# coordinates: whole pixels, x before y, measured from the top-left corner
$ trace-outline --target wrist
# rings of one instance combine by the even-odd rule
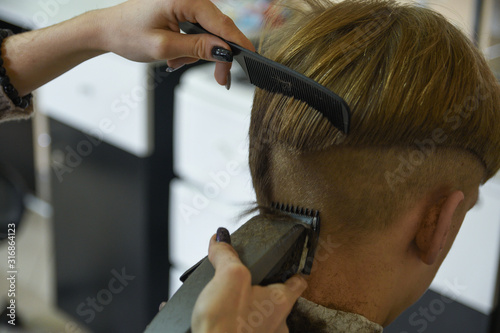
[[[102,14],[103,10],[94,10],[85,13],[73,19],[74,29],[79,32],[76,38],[80,39],[78,44],[82,46],[82,52],[88,53],[89,57],[96,56],[108,52],[105,33],[106,29],[104,29],[105,19],[104,15]]]

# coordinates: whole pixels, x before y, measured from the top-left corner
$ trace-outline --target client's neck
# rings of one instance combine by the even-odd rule
[[[335,240],[328,235],[322,234],[320,245],[316,254],[312,273],[308,279],[308,288],[302,296],[311,301],[328,308],[359,314],[376,323],[386,327],[399,313],[399,309],[405,307],[398,302],[408,302],[400,296],[404,293],[404,286],[400,285],[401,281],[405,281],[407,273],[402,265],[394,264],[399,259],[388,253],[386,244],[382,244],[383,238],[374,237],[369,246],[359,247],[354,247],[340,241]]]

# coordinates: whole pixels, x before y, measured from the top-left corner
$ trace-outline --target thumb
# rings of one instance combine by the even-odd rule
[[[291,299],[295,300],[307,289],[308,285],[307,281],[300,274],[296,274],[284,282],[285,286],[286,286],[290,293]]]

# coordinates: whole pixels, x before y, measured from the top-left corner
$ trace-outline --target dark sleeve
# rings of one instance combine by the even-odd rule
[[[31,102],[30,106],[25,109],[20,108],[15,106],[9,98],[4,92],[2,87],[0,87],[0,123],[8,120],[19,119],[26,119],[30,117],[33,112],[33,105]]]

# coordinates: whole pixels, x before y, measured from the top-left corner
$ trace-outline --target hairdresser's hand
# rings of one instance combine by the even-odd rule
[[[252,50],[254,49],[250,41],[239,31],[231,20],[219,11],[215,5],[208,0],[131,0],[113,7],[91,11],[59,24],[42,29],[31,31],[6,38],[2,45],[2,56],[10,81],[22,97],[81,63],[89,59],[107,52],[113,52],[131,60],[145,62],[160,60],[167,61],[168,65],[174,69],[186,63],[192,63],[199,59],[222,60],[211,55],[215,46],[229,50],[229,46],[219,38],[207,34],[199,35],[183,35],[179,33],[178,22],[185,21],[197,22],[213,33]],[[218,83],[225,85],[231,62],[217,62],[215,77]]]
[[[215,77],[220,84],[225,84],[231,65],[232,55],[222,56],[214,55],[214,48],[221,48],[229,51],[230,47],[220,39],[214,36],[206,34],[198,35],[185,35],[179,33],[178,22],[188,21],[200,23],[207,30],[225,39],[236,43],[254,51],[252,43],[239,31],[231,19],[225,15],[209,0],[130,0],[120,5],[103,11],[99,17],[103,26],[102,45],[110,51],[132,60],[147,62],[157,60],[168,60],[168,64],[171,68],[175,69],[187,63],[191,63],[200,59],[219,61],[216,66]]]
[[[241,262],[235,250],[228,243],[222,242],[229,239],[229,234],[221,239],[219,230],[218,232],[220,242],[216,242],[216,236],[211,238],[209,250],[209,259],[215,268],[215,276],[204,289],[196,302],[192,318],[192,329],[193,333],[234,332],[260,332],[264,333],[277,332],[287,332],[286,319],[297,299],[306,288],[307,284],[303,278],[297,275],[292,277],[283,284],[275,284],[264,287],[251,285],[251,276],[249,271]]]

